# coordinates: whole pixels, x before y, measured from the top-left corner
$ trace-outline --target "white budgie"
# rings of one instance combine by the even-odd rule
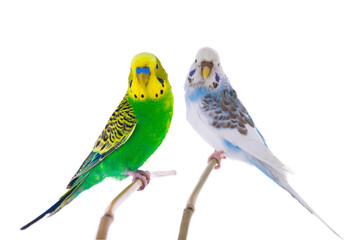
[[[238,98],[236,92],[232,87],[221,66],[219,56],[216,51],[210,48],[203,48],[198,51],[195,60],[191,66],[185,85],[185,96],[187,111],[187,119],[202,138],[216,150],[209,158],[215,157],[218,161],[216,168],[220,168],[220,163],[222,158],[228,157],[232,159],[242,160],[250,164],[255,166],[280,186],[287,191],[305,207],[309,211],[328,227],[335,234],[341,238],[300,196],[289,184],[286,177],[287,173],[287,168],[269,149],[263,137],[258,130],[246,109]]]

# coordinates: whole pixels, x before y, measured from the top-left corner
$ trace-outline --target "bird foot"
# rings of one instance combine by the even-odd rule
[[[221,166],[221,161],[222,159],[226,159],[227,158],[223,155],[224,153],[224,151],[222,150],[219,151],[215,150],[214,153],[211,154],[208,159],[208,163],[210,162],[212,158],[215,158],[217,161],[217,165],[213,168],[216,170],[220,168]]]
[[[137,181],[135,180],[140,179],[142,182],[142,186],[137,190],[139,191],[144,190],[145,187],[149,184],[150,180],[150,173],[147,171],[140,170],[134,171],[127,170],[126,173],[128,175],[133,177],[133,178],[132,182]]]

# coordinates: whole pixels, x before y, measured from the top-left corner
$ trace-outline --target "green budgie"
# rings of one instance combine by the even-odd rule
[[[140,53],[134,57],[131,63],[131,71],[129,75],[128,89],[126,94],[121,102],[110,118],[103,131],[97,140],[92,151],[83,163],[77,172],[73,177],[67,187],[69,190],[52,206],[37,218],[21,228],[22,231],[27,228],[48,214],[53,215],[74,199],[82,192],[99,183],[107,177],[111,177],[121,180],[129,176],[133,176],[133,181],[138,178],[142,180],[143,184],[141,190],[149,183],[150,177],[148,173],[137,169],[149,158],[162,142],[166,135],[170,126],[173,113],[173,96],[167,74],[157,57],[149,53]]]

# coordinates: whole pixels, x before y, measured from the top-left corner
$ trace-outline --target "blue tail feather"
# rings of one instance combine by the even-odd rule
[[[50,214],[54,212],[64,201],[68,199],[68,198],[74,191],[77,187],[75,186],[64,194],[56,203],[43,213],[39,216],[27,224],[23,226],[20,230],[24,230],[26,229],[41,219],[48,214]]]
[[[273,181],[278,185],[282,187],[278,181],[277,177],[274,176],[271,171],[270,171],[266,168],[267,167],[263,165],[262,162],[253,160],[254,159],[249,159],[250,162],[261,171],[269,178]]]

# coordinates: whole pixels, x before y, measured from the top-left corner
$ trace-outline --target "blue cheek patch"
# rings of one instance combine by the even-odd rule
[[[218,74],[216,73],[215,79],[218,83],[220,79]]]
[[[137,67],[136,69],[136,73],[137,75],[142,73],[146,74],[150,74],[150,70],[149,67],[143,66],[145,67]]]
[[[164,80],[160,78],[157,78],[158,80],[162,85],[163,88],[164,86]]]
[[[196,71],[196,69],[193,70],[189,72],[189,76],[193,76],[193,75]]]

